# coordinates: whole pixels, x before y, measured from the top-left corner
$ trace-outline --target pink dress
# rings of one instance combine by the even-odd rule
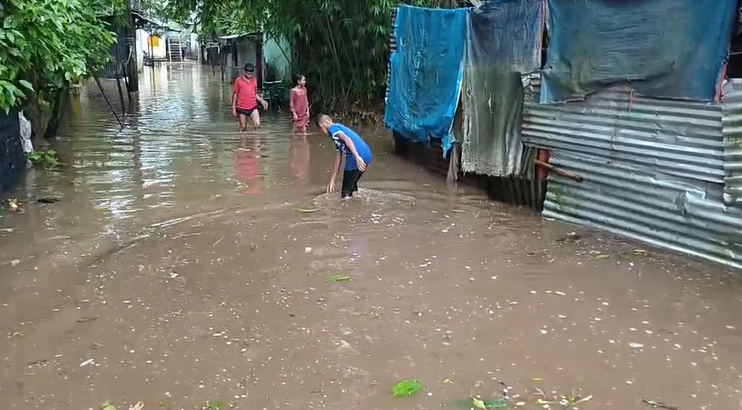
[[[300,89],[294,88],[291,90],[290,101],[292,111],[296,114],[296,118],[293,119],[294,127],[294,131],[306,131],[309,124],[309,110],[308,99],[306,89]]]

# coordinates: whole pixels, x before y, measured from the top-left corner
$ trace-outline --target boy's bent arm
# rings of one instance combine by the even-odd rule
[[[360,157],[353,143],[353,141],[342,132],[338,132],[337,134],[339,139],[340,139],[344,142],[346,146],[351,152],[355,158],[356,158]]]

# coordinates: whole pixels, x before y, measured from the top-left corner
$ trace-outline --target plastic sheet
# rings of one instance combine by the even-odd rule
[[[397,50],[391,54],[391,74],[385,114],[385,124],[406,138],[422,143],[427,144],[429,135],[442,139],[444,157],[451,147],[452,135],[452,126],[459,99],[462,80],[462,62],[465,38],[466,18],[469,9],[435,9],[400,6],[397,10],[395,22],[395,37],[397,41]]]
[[[582,99],[592,93],[621,82],[631,82],[637,94],[650,97],[711,101],[715,98],[718,81],[729,46],[735,15],[736,0],[642,0],[628,1],[606,0],[577,1],[572,0],[548,0],[548,30],[550,38],[540,101],[544,103],[555,103]]]
[[[520,130],[524,101],[522,75],[539,70],[543,27],[543,0],[501,0],[482,5],[471,12],[467,30],[467,44],[465,56],[464,97],[464,131],[462,151],[462,170],[492,176],[507,176],[520,173],[522,148]]]

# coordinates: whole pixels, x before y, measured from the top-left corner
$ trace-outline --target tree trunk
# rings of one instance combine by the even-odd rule
[[[65,93],[65,89],[57,89],[54,93],[53,101],[50,115],[45,132],[44,133],[44,138],[55,138],[57,134],[60,122],[62,107],[63,97]]]

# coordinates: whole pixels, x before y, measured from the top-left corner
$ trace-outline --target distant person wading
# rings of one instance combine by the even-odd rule
[[[239,118],[239,127],[240,131],[245,131],[247,126],[247,118],[250,118],[256,131],[260,126],[260,117],[258,109],[258,102],[262,105],[263,109],[267,109],[267,102],[257,94],[257,80],[254,76],[254,68],[252,64],[248,63],[244,67],[244,75],[240,76],[234,80],[232,102],[232,115]]]

